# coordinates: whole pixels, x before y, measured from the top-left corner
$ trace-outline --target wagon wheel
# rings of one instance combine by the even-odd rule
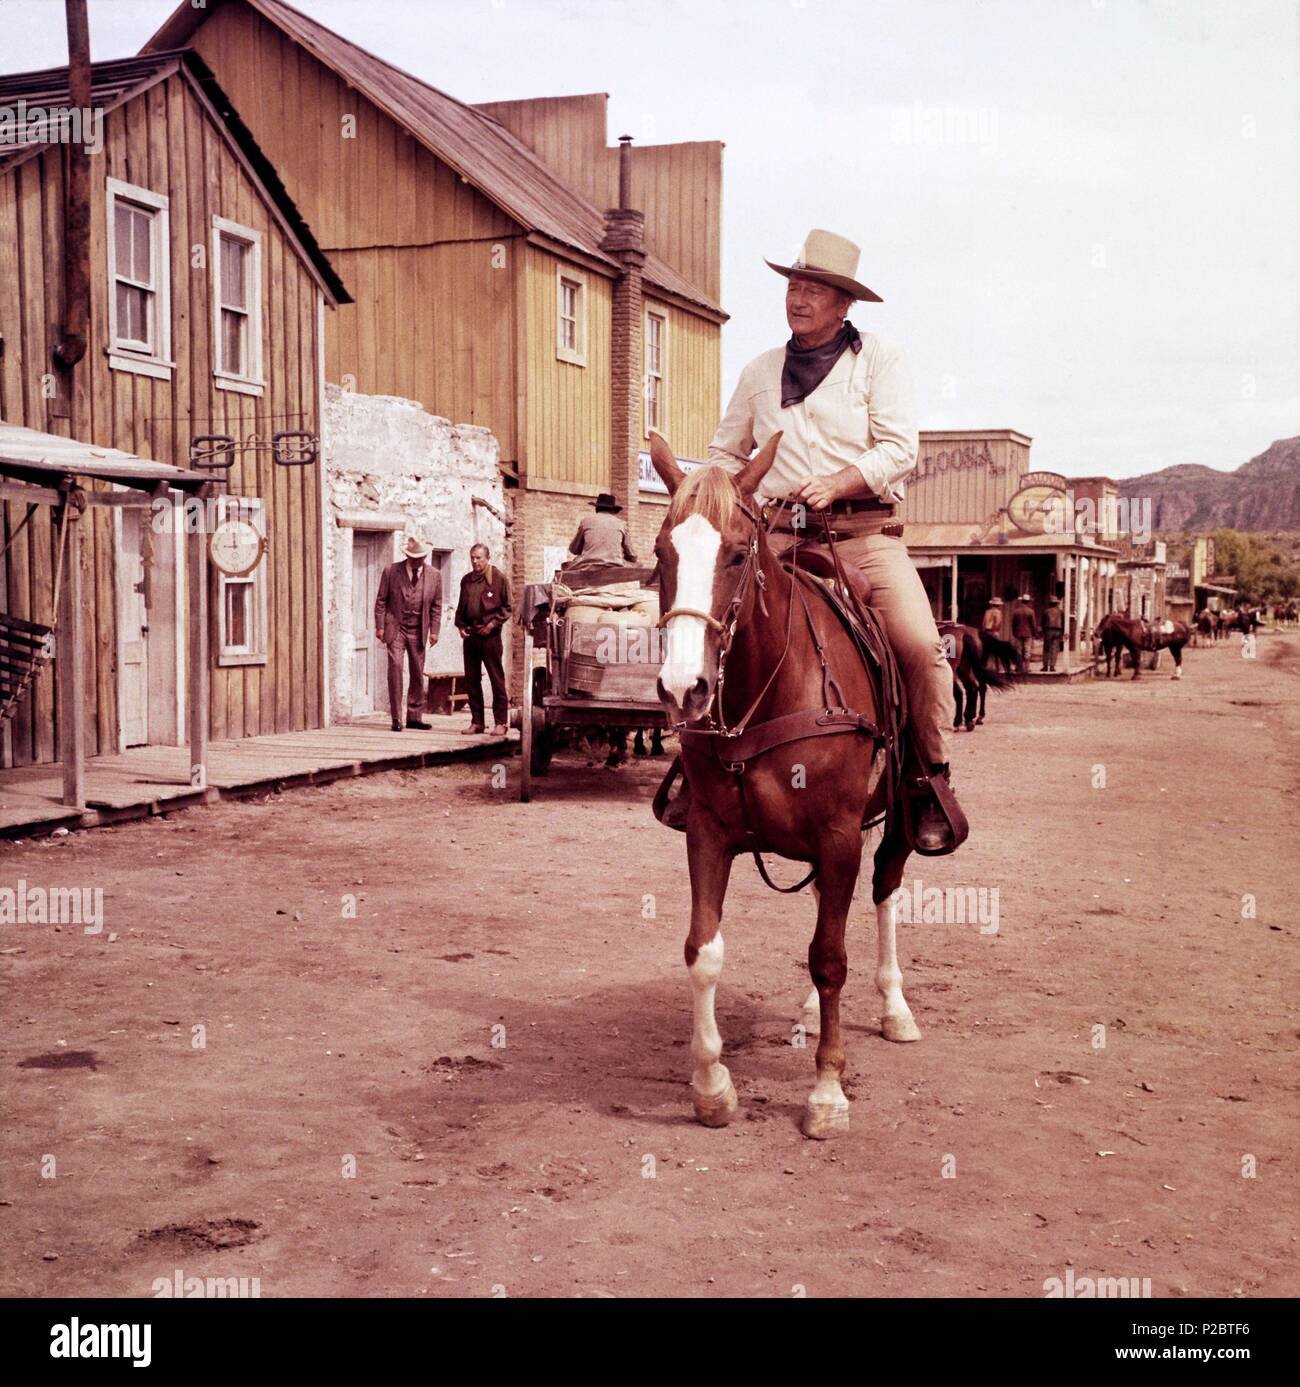
[[[555,746],[555,734],[547,722],[543,701],[548,682],[547,672],[543,667],[532,671],[532,733],[530,755],[531,775],[540,776],[547,774]]]
[[[531,629],[525,628],[523,643],[523,667],[526,673],[523,683],[520,723],[521,742],[520,747],[521,770],[519,801],[526,803],[531,799],[532,762],[534,731],[534,691],[535,681],[531,670],[533,650],[533,641]]]

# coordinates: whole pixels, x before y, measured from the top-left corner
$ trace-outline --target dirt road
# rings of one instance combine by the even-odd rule
[[[0,1154],[0,1293],[146,1295],[177,1276],[258,1277],[261,1295],[1043,1295],[1048,1277],[1149,1277],[1154,1296],[1297,1294],[1295,1049],[1299,635],[1262,634],[1249,662],[1236,641],[1188,653],[1182,683],[1158,675],[990,696],[990,723],[956,741],[955,782],[974,828],[957,857],[911,863],[924,886],[984,888],[984,924],[913,923],[900,931],[906,990],[925,1040],[900,1047],[879,1038],[870,902],[854,907],[847,1003],[852,1132],[839,1142],[809,1143],[796,1125],[812,1076],[812,1051],[791,1044],[806,982],[812,900],[773,896],[745,862],[733,874],[718,1018],[742,1107],[733,1127],[706,1131],[689,1118],[684,840],[652,823],[647,802],[662,761],[611,774],[561,755],[530,806],[486,766],[385,776],[23,845],[0,845],[0,886],[103,888],[103,927],[2,924],[4,1120]]]

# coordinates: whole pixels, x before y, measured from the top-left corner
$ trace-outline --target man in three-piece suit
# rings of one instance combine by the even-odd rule
[[[402,730],[402,668],[404,656],[410,668],[405,727],[427,729],[430,725],[421,719],[425,693],[424,664],[427,647],[438,640],[441,623],[441,577],[426,561],[432,548],[413,536],[408,536],[403,548],[403,558],[385,568],[381,578],[375,606],[376,637],[387,647],[389,700],[393,731]]]

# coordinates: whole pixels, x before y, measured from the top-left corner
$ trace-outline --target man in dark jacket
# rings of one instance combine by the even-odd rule
[[[384,569],[374,608],[376,636],[388,650],[388,689],[393,731],[402,731],[402,677],[404,657],[410,667],[405,727],[426,729],[430,726],[419,717],[424,705],[425,684],[424,671],[425,652],[430,644],[437,641],[441,623],[441,577],[426,561],[432,549],[414,536],[406,538],[402,559]]]
[[[568,551],[585,564],[635,565],[636,555],[630,546],[625,524],[616,518],[621,509],[612,494],[600,494],[593,503],[595,514],[582,519]]]
[[[1037,619],[1029,594],[1025,592],[1013,606],[1010,613],[1011,635],[1021,654],[1023,666],[1027,671],[1029,665],[1031,640],[1039,635]]]
[[[504,736],[507,730],[508,703],[502,659],[502,629],[510,614],[510,592],[507,577],[490,564],[490,552],[485,544],[475,544],[470,551],[472,570],[462,578],[455,623],[463,639],[465,677],[472,722],[462,735],[482,734],[486,728],[481,676],[486,667],[492,691],[494,724],[493,735]]]
[[[1049,601],[1043,620],[1043,671],[1055,672],[1057,656],[1062,646],[1064,626],[1064,616],[1060,599],[1054,595]]]

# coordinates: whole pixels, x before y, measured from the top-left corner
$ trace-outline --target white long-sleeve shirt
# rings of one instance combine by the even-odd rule
[[[810,477],[835,473],[849,464],[857,468],[873,495],[886,502],[903,501],[902,479],[916,466],[918,444],[915,403],[910,369],[901,348],[863,331],[861,352],[844,351],[824,381],[804,400],[782,409],[781,380],[785,357],[784,347],[763,353],[746,366],[710,446],[709,459],[736,473],[756,448],[778,431],[785,431],[775,460],[757,492],[761,501],[787,496]]]

